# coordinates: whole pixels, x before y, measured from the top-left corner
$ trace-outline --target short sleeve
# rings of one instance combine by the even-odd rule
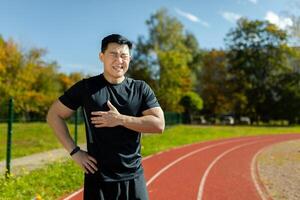
[[[82,80],[76,83],[72,86],[66,91],[65,91],[63,95],[59,97],[59,99],[64,105],[73,110],[77,110],[77,108],[81,106],[83,103],[83,98],[84,94],[83,94],[85,90],[84,89],[84,81]]]
[[[142,81],[142,87],[141,85],[142,93],[142,97],[143,95],[142,102],[141,110],[144,111],[151,108],[156,107],[160,107],[160,106],[156,97],[153,91],[150,87],[146,82]]]

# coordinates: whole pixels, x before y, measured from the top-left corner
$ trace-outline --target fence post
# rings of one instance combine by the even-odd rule
[[[78,109],[77,109],[74,114],[75,114],[74,119],[74,137],[75,143],[77,146],[78,134]]]
[[[13,113],[14,101],[12,97],[11,97],[9,101],[8,110],[8,124],[7,147],[6,164],[6,171],[5,175],[7,179],[8,178],[10,177],[11,167],[11,156],[12,134],[12,129],[13,117]]]

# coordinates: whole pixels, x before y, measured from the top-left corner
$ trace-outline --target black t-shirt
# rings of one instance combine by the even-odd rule
[[[97,159],[98,165],[98,172],[101,178],[105,181],[116,181],[132,179],[144,172],[141,165],[141,153],[140,155],[141,146],[140,141],[141,137],[141,133],[129,129],[122,126],[97,128],[92,125],[90,120],[92,111],[108,111],[107,101],[109,100],[112,104],[121,114],[138,117],[142,116],[142,112],[150,108],[156,107],[160,106],[152,90],[144,81],[131,79],[126,77],[120,84],[112,84],[107,81],[102,74],[79,81],[64,93],[59,99],[64,105],[73,110],[82,107],[85,120],[87,142],[87,146],[89,154]]]

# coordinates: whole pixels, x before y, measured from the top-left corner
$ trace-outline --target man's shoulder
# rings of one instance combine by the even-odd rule
[[[87,86],[97,86],[104,85],[105,83],[104,78],[103,78],[102,74],[94,76],[93,76],[82,79],[83,84]]]
[[[89,82],[93,82],[101,80],[101,74],[98,75],[89,77],[83,79],[83,81]]]
[[[94,92],[105,86],[105,80],[104,82],[103,78],[101,74],[99,75],[93,76],[82,79],[82,86],[84,91],[85,89],[85,91],[93,93]]]
[[[145,81],[141,80],[128,77],[127,78],[127,82],[130,84],[132,84],[140,86],[145,84]]]

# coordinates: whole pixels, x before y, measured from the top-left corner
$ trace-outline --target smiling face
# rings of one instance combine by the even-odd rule
[[[124,76],[128,69],[130,61],[130,52],[129,48],[126,44],[122,45],[121,45],[117,43],[109,43],[106,50],[105,49],[104,53],[100,53],[100,59],[103,63],[104,67],[104,76],[108,82],[113,83],[119,83],[123,81],[125,77]]]

